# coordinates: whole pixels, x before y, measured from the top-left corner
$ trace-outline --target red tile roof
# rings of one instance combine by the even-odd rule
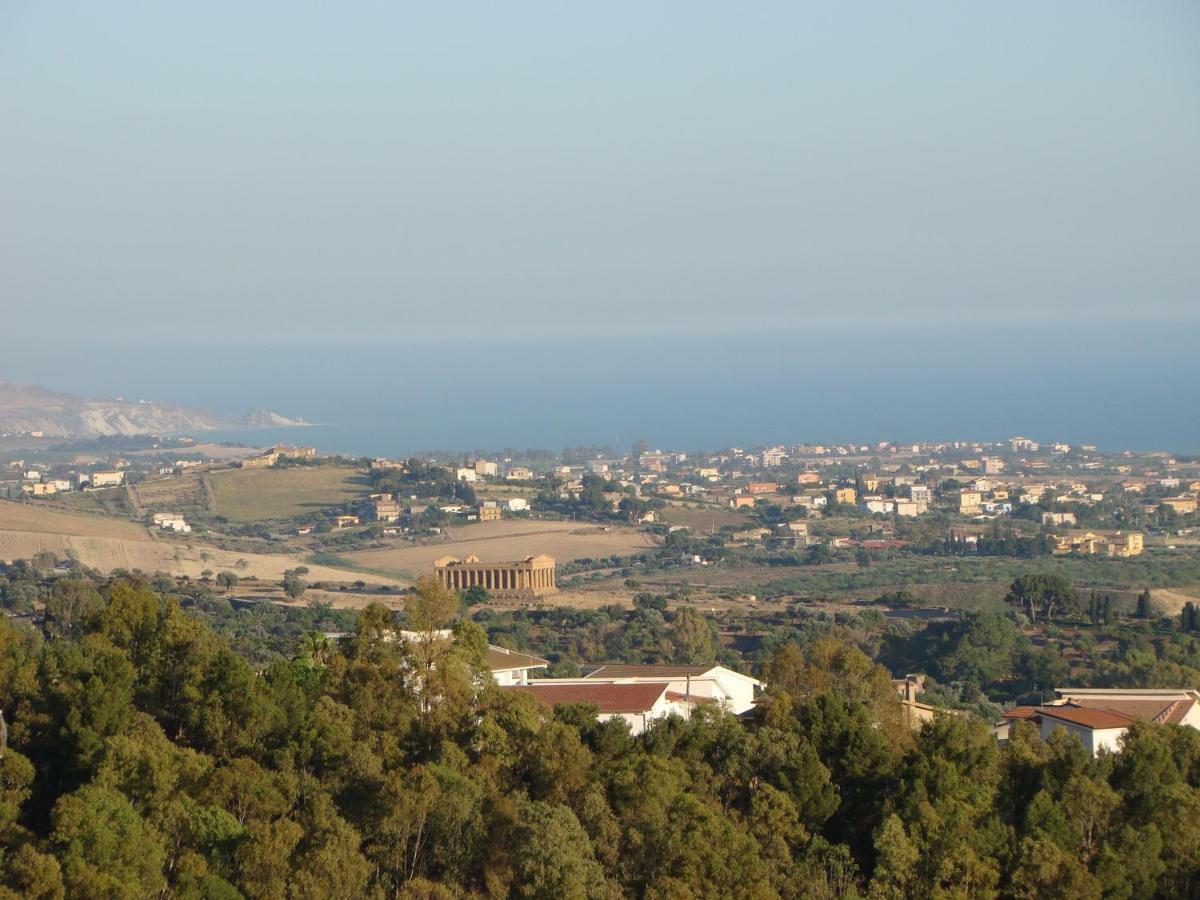
[[[1036,717],[1039,712],[1039,708],[1032,706],[1017,706],[1002,712],[1002,717],[1009,720],[1028,719]]]
[[[1103,697],[1075,697],[1070,700],[1069,705],[1081,708],[1104,711],[1134,719],[1148,721],[1160,724],[1178,724],[1196,702],[1190,698],[1164,699],[1130,699]]]
[[[1133,721],[1132,717],[1103,710],[1077,707],[1069,705],[1047,706],[1039,708],[1040,715],[1046,716],[1093,729],[1104,729],[1127,728]]]
[[[560,683],[540,684],[535,681],[527,685],[507,686],[505,690],[522,691],[530,694],[546,705],[551,707],[560,703],[578,703],[583,702],[595,704],[601,713],[639,713],[649,711],[668,688],[665,683],[644,683],[622,684],[599,682],[594,684],[578,683],[564,684]]]

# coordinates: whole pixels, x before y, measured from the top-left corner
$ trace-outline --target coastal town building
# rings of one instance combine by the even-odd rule
[[[1090,531],[1066,536],[1059,539],[1055,547],[1055,553],[1080,553],[1088,555],[1104,555],[1116,557],[1131,557],[1140,555],[1144,549],[1144,535],[1139,532],[1118,532],[1111,534],[1099,534]]]
[[[1177,514],[1182,515],[1190,514],[1196,512],[1200,504],[1195,496],[1187,495],[1178,496],[1165,498],[1161,501],[1161,505],[1172,510]]]
[[[842,504],[853,505],[857,499],[857,492],[855,488],[850,487],[835,488],[832,494],[832,502],[836,504]]]
[[[399,502],[389,495],[372,495],[368,502],[369,517],[375,521],[391,523],[399,520],[403,514],[403,510]]]
[[[101,488],[119,486],[125,482],[125,472],[120,470],[101,470],[80,476],[81,485],[85,484],[93,488]]]
[[[1073,525],[1077,524],[1077,515],[1073,512],[1043,512],[1041,518],[1042,524],[1054,526]]]

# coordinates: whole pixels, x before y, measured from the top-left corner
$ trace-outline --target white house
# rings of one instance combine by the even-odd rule
[[[1042,737],[1047,738],[1059,729],[1077,737],[1092,756],[1102,751],[1119,752],[1121,738],[1135,721],[1185,726],[1200,729],[1200,692],[1192,689],[1115,689],[1061,688],[1056,690],[1058,698],[1051,703],[1035,707],[1019,707],[1005,713],[1005,720],[1026,719],[1038,725]]]
[[[528,511],[530,507],[527,499],[522,497],[515,497],[503,501],[505,507],[508,511],[513,512]]]
[[[477,481],[477,472],[475,468],[459,467],[456,471],[456,480],[464,482],[473,483]]]
[[[633,735],[640,735],[654,722],[674,714],[687,717],[693,705],[674,693],[665,682],[635,683],[591,682],[584,680],[537,679],[525,684],[512,686],[507,689],[528,693],[541,703],[551,708],[560,703],[590,703],[598,708],[597,718],[602,722],[617,718],[627,721]]]
[[[664,683],[676,694],[694,701],[716,701],[738,716],[752,709],[757,695],[764,685],[759,680],[718,665],[713,666],[701,665],[636,665],[614,664],[599,666],[586,674],[583,679],[592,683],[603,682],[622,684],[649,683]]]
[[[155,513],[153,517],[153,522],[155,526],[163,530],[169,530],[178,533],[190,533],[192,528],[181,515],[171,513]]]
[[[86,483],[95,488],[118,486],[124,482],[125,472],[118,470],[112,470],[110,471],[96,471],[86,475],[80,476],[81,483]]]
[[[548,660],[491,645],[489,644],[486,655],[486,662],[498,684],[502,686],[523,685],[529,682],[531,672],[538,669],[546,669],[549,664]]]

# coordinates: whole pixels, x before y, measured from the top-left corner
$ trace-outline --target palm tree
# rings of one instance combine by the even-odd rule
[[[305,633],[301,640],[301,654],[313,665],[326,666],[332,653],[332,643],[324,633],[313,630]]]

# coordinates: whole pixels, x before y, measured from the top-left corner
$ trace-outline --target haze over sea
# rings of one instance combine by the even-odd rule
[[[697,450],[777,442],[856,440],[1000,439],[1016,433],[1105,447],[1200,452],[1200,363],[1195,320],[1147,321],[1140,327],[1029,322],[1000,327],[971,327],[966,303],[962,323],[859,332],[856,320],[839,329],[698,333],[638,338],[578,335],[549,340],[493,339],[464,323],[461,338],[420,341],[305,343],[236,337],[202,344],[182,340],[136,345],[8,347],[0,379],[27,381],[70,392],[194,405],[231,413],[261,407],[319,424],[309,428],[231,433],[220,437],[260,444],[276,440],[315,444],[321,451],[394,456],[432,449],[550,448],[595,444],[627,447],[640,438],[655,446]]]

